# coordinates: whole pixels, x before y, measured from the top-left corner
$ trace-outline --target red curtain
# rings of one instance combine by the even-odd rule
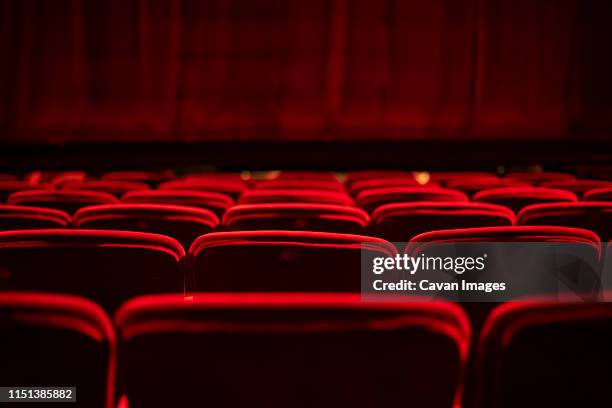
[[[201,0],[0,0],[0,140],[15,142],[52,142],[133,140],[183,141],[225,139],[484,138],[514,137],[571,138],[579,137],[606,138],[612,128],[612,3],[608,1],[547,0]]]

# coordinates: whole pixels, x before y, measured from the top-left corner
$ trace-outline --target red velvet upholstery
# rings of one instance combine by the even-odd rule
[[[71,217],[63,211],[45,208],[7,205],[2,205],[0,208],[0,231],[34,229],[59,228],[64,228],[71,225]]]
[[[217,216],[209,210],[199,208],[161,204],[117,204],[109,205],[92,206],[83,208],[76,213],[73,220],[75,227],[82,229],[117,230],[146,232],[165,235],[175,239],[188,249],[192,242],[199,236],[213,231],[219,223]]]
[[[45,186],[38,185],[23,181],[4,181],[0,180],[0,202],[5,202],[6,200],[12,193],[20,191],[38,189],[45,188]]]
[[[472,177],[460,178],[447,181],[445,185],[449,188],[459,190],[465,192],[467,195],[472,196],[479,191],[494,188],[506,187],[529,186],[528,182],[521,180],[508,178]]]
[[[531,303],[527,302],[502,304],[491,314],[480,337],[478,355],[479,407],[531,407],[554,406],[562,407],[577,406],[604,406],[609,403],[608,382],[605,372],[612,362],[612,353],[608,343],[612,333],[612,303]]]
[[[114,180],[102,180],[98,181],[94,180],[87,180],[89,181],[75,182],[70,182],[62,184],[62,189],[73,190],[80,190],[99,191],[108,193],[119,196],[129,191],[142,190],[146,190],[150,188],[148,184],[141,182]]]
[[[124,194],[121,198],[121,202],[126,203],[161,204],[179,205],[195,207],[207,209],[214,212],[220,219],[226,210],[234,204],[234,200],[228,195],[214,192],[190,190],[140,190],[138,191],[131,191]]]
[[[362,191],[372,189],[394,187],[411,187],[420,185],[413,176],[404,178],[397,177],[383,178],[374,178],[361,180],[357,180],[351,183],[349,192],[354,196],[358,195]],[[436,183],[428,183],[427,186],[436,186]]]
[[[31,190],[16,192],[10,195],[7,200],[7,204],[42,207],[60,210],[72,215],[81,208],[92,205],[109,204],[113,204],[118,202],[117,198],[109,193],[97,191],[75,190]]]
[[[189,178],[161,183],[158,187],[161,190],[188,190],[201,191],[216,192],[226,194],[236,200],[247,187],[246,183],[242,179],[221,178],[209,177],[211,178],[199,177],[192,177],[194,178]]]
[[[241,406],[275,408],[291,406],[296,408],[317,407],[328,408],[344,406],[357,407],[390,406],[408,398],[414,406],[451,408],[459,399],[470,331],[467,320],[460,307],[449,303],[415,303],[385,302],[363,303],[357,295],[288,293],[283,294],[197,294],[192,298],[169,296],[142,297],[129,302],[118,312],[115,321],[118,328],[126,380],[126,392],[131,406],[161,407],[174,406]]]
[[[223,217],[223,227],[229,230],[301,230],[361,234],[366,233],[369,226],[370,218],[368,214],[361,209],[357,208],[338,205],[302,203],[276,203],[274,204],[263,204],[241,205],[230,208]]]
[[[525,208],[518,214],[517,221],[519,225],[554,225],[581,228],[589,229],[598,234],[602,241],[608,241],[612,240],[612,203],[600,202],[580,202],[576,203],[565,203],[537,204]]]
[[[540,184],[544,187],[563,189],[576,193],[580,198],[586,192],[593,189],[602,188],[612,188],[612,182],[608,181],[598,180],[569,180],[565,181],[551,181]]]
[[[184,250],[178,242],[168,237],[153,234],[119,231],[59,230],[30,230],[20,231],[0,232],[0,291],[28,290],[77,294],[98,301],[107,311],[112,311],[125,300],[139,294],[183,291],[185,278],[182,268]]]
[[[278,179],[258,181],[255,185],[255,189],[279,189],[283,190],[290,189],[305,189],[322,190],[342,192],[344,191],[343,185],[338,181],[334,181],[310,179],[302,179],[280,178]]]
[[[6,292],[0,294],[0,358],[2,362],[0,373],[0,382],[6,387],[40,386],[45,387],[76,387],[76,396],[79,406],[95,408],[113,408],[113,388],[115,379],[116,351],[115,335],[110,320],[99,306],[88,300],[73,296],[24,292]],[[19,406],[30,406],[21,402]]]
[[[459,202],[467,202],[468,198],[465,193],[457,190],[446,189],[434,187],[391,187],[363,191],[357,195],[356,200],[357,205],[372,214],[375,209],[385,204],[393,203],[422,201]]]
[[[534,204],[557,202],[576,202],[578,200],[575,194],[566,190],[556,189],[541,187],[503,187],[481,190],[472,197],[472,201],[496,204],[505,206],[517,213],[525,207]]]
[[[411,203],[400,203],[388,204],[378,207],[372,215],[374,234],[393,242],[406,242],[416,235],[425,232],[440,229],[498,226],[509,226],[514,224],[515,217],[511,210],[497,205],[466,202],[415,202]]]
[[[556,172],[541,171],[539,172],[516,172],[512,171],[507,174],[508,177],[515,179],[527,181],[533,185],[539,185],[545,182],[560,181],[569,181],[574,180],[577,178],[571,174]]]
[[[583,196],[583,201],[603,201],[612,202],[612,187],[606,187],[602,188],[598,188],[586,191]]]
[[[396,250],[390,243],[381,239],[366,236],[297,231],[238,231],[207,234],[197,239],[191,247],[189,253],[195,291],[317,291],[321,292],[346,291],[359,292],[361,287],[360,274],[362,248],[367,261],[367,256],[394,256]]]
[[[268,189],[252,189],[244,192],[238,202],[240,204],[286,203],[294,202],[301,203],[331,204],[349,206],[354,204],[353,200],[347,193],[325,190],[317,190],[295,189],[282,190]]]

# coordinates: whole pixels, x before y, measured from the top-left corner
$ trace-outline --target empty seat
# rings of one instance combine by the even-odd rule
[[[76,387],[76,400],[79,404],[57,403],[51,405],[71,405],[95,408],[113,408],[113,385],[115,378],[116,344],[114,332],[110,320],[99,306],[88,300],[73,296],[17,292],[0,293],[0,358],[2,365],[0,372],[0,382],[2,386],[20,388],[26,386],[53,387]],[[40,405],[33,403],[28,404],[22,402],[13,406],[29,406]]]
[[[430,180],[446,186],[449,182],[457,180],[476,179],[498,179],[498,177],[495,173],[491,172],[471,171],[441,171],[437,172],[430,172]]]
[[[62,186],[63,189],[74,190],[84,190],[105,192],[116,196],[120,196],[128,191],[141,190],[146,190],[150,188],[146,183],[129,181],[107,180],[90,180],[86,181],[64,183]]]
[[[402,202],[433,201],[467,202],[468,198],[466,194],[460,191],[433,187],[393,187],[368,190],[363,191],[357,195],[356,202],[358,206],[371,213],[378,207],[385,204]]]
[[[226,194],[230,196],[234,199],[237,199],[247,187],[246,183],[242,179],[226,178],[204,178],[197,177],[195,178],[189,178],[165,182],[159,185],[157,189],[164,190],[182,190],[203,191],[216,192]]]
[[[607,201],[612,202],[612,187],[608,187],[606,188],[600,188],[589,190],[583,194],[583,201]]]
[[[497,178],[484,177],[480,178],[470,178],[450,180],[445,184],[449,188],[462,191],[471,196],[482,190],[494,188],[508,187],[529,186],[528,182],[521,180],[509,178]]]
[[[344,186],[338,181],[315,180],[307,179],[276,179],[272,180],[261,180],[255,183],[255,189],[273,189],[277,190],[298,189],[321,190],[341,192],[344,192]]]
[[[412,177],[400,178],[401,177],[392,178],[374,178],[354,181],[350,187],[350,193],[354,196],[358,195],[361,191],[380,188],[395,187],[412,187],[421,185]],[[435,186],[435,183],[431,183],[427,186]]]
[[[0,231],[30,229],[63,228],[70,226],[71,220],[69,215],[62,211],[52,209],[36,207],[17,206],[7,205],[2,205],[0,208]]]
[[[122,230],[148,232],[169,236],[177,240],[186,248],[199,236],[213,231],[219,223],[217,216],[209,210],[193,207],[158,204],[117,204],[93,206],[81,209],[75,214],[73,222],[77,228],[88,229]]]
[[[185,252],[181,245],[172,238],[154,234],[119,231],[62,230],[26,230],[18,231],[0,232],[0,291],[26,290],[77,294],[92,299],[111,311],[128,298],[141,294],[167,292],[182,292],[184,288],[184,277],[182,266]]]
[[[22,191],[11,194],[7,200],[7,204],[12,205],[19,205],[50,208],[67,212],[69,214],[73,214],[81,208],[92,205],[109,204],[113,204],[118,202],[116,197],[108,193],[97,191],[73,190],[33,190],[29,191]]]
[[[223,217],[223,227],[229,230],[302,230],[361,234],[366,232],[369,225],[370,217],[361,209],[352,207],[326,204],[296,203],[277,203],[273,204],[263,204],[241,205],[230,208]]]
[[[18,177],[12,174],[0,173],[0,181],[17,181],[18,179]]]
[[[540,204],[533,205],[525,208],[517,215],[517,223],[520,225],[555,225],[589,229],[598,234],[602,241],[610,241],[612,238],[612,203],[600,202],[579,202],[575,203],[562,203]]]
[[[599,188],[612,188],[612,182],[608,181],[598,180],[569,180],[565,181],[555,181],[545,182],[541,184],[544,187],[554,188],[567,190],[575,193],[578,197],[582,197],[587,191]]]
[[[234,201],[229,195],[215,192],[188,190],[142,190],[138,191],[131,191],[124,194],[121,198],[121,202],[125,203],[160,204],[181,205],[201,208],[209,210],[216,214],[220,218],[228,208],[234,205]]]
[[[47,186],[34,184],[28,182],[22,181],[4,181],[0,180],[0,202],[5,202],[9,195],[15,192],[28,190],[41,189]]]
[[[507,176],[514,179],[524,180],[534,185],[539,185],[545,182],[556,181],[567,181],[574,180],[577,178],[571,174],[556,172],[550,172],[542,171],[540,172],[509,172]]]
[[[479,191],[472,197],[473,201],[502,205],[511,209],[516,213],[525,207],[534,204],[557,202],[576,202],[578,200],[575,194],[566,190],[541,187],[531,187],[507,187],[488,189]]]
[[[365,257],[376,256],[393,256],[396,252],[395,247],[388,242],[378,238],[355,235],[297,231],[242,231],[211,233],[198,238],[192,245],[189,252],[194,290],[199,291],[348,291],[359,292],[361,287],[360,274],[363,249]]]
[[[414,202],[412,203],[399,203],[383,205],[375,210],[372,216],[373,231],[375,235],[394,242],[406,242],[416,235],[425,232],[440,229],[448,229],[493,226],[511,226],[515,221],[515,214],[507,208],[501,206],[490,204],[466,202]]]
[[[116,171],[104,173],[101,178],[103,180],[128,181],[145,183],[153,187],[159,183],[165,181],[172,180],[174,176],[173,172],[169,170],[164,171],[155,172],[137,171]]]
[[[79,182],[87,180],[88,174],[84,171],[67,171],[63,172],[60,172],[49,177],[49,184],[57,188],[61,188],[64,184],[74,182]]]
[[[174,296],[152,296],[135,299],[121,309],[116,318],[123,358],[119,364],[125,369],[126,393],[130,406],[153,408],[173,406],[282,407],[389,407],[408,399],[411,406],[451,408],[459,401],[470,333],[469,324],[459,306],[448,303],[362,303],[358,295],[322,294],[293,294],[280,295],[260,294],[228,294],[196,295],[192,300]]]
[[[574,242],[595,244],[599,248],[599,237],[593,232],[589,230],[576,228],[551,226],[510,226],[506,227],[488,227],[432,231],[420,234],[411,239],[410,243],[426,243],[433,242],[442,243],[446,242],[450,243],[459,242]]]
[[[333,204],[349,206],[353,205],[353,200],[348,194],[341,192],[322,190],[313,190],[293,189],[287,190],[261,189],[245,190],[238,203],[242,204],[281,203],[297,202],[306,203]]]
[[[350,188],[354,182],[361,180],[387,178],[385,179],[394,178],[408,178],[412,177],[414,178],[412,173],[407,171],[393,170],[365,170],[363,171],[356,171],[347,173],[345,182],[346,186]]]
[[[336,176],[332,172],[316,171],[272,171],[267,174],[265,178],[270,180],[274,179],[278,179],[307,180],[318,180],[332,182],[337,182],[338,180]]]
[[[489,317],[480,338],[478,350],[479,407],[579,407],[603,407],[609,404],[609,378],[607,372],[612,364],[612,350],[609,345],[612,334],[612,304],[583,302],[573,303],[557,303],[547,302],[509,303],[498,307]]]

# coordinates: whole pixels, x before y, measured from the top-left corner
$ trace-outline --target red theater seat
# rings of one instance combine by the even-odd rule
[[[271,172],[267,174],[265,178],[269,180],[277,179],[284,180],[315,180],[331,182],[337,182],[338,180],[336,176],[332,173],[328,172],[308,171],[281,171],[279,172]]]
[[[507,227],[491,227],[443,230],[432,231],[420,234],[411,239],[410,243],[425,243],[434,242],[438,243],[467,242],[578,242],[594,244],[598,247],[600,243],[599,238],[595,233],[589,230],[574,228],[550,226],[511,226]]]
[[[359,208],[345,206],[325,204],[297,203],[277,203],[273,204],[263,204],[241,205],[230,208],[223,217],[223,227],[229,230],[302,230],[361,234],[366,232],[370,219],[369,215]]]
[[[394,170],[367,170],[365,171],[359,171],[349,172],[346,177],[345,183],[348,188],[352,187],[352,184],[358,181],[372,179],[390,179],[397,178],[404,179],[415,178],[411,172]]]
[[[56,387],[76,387],[76,400],[79,404],[62,403],[49,404],[53,406],[68,405],[96,408],[113,408],[113,386],[115,378],[116,344],[112,325],[110,320],[99,306],[88,300],[72,296],[37,293],[5,292],[0,295],[0,358],[2,365],[0,372],[0,382],[3,387],[14,387],[18,389],[25,386]],[[21,402],[8,405],[15,406],[33,406],[38,404]]]
[[[84,171],[68,171],[66,172],[61,172],[52,176],[48,180],[49,184],[57,188],[61,188],[64,184],[74,182],[79,182],[87,180],[88,174]]]
[[[584,193],[583,198],[584,201],[605,201],[612,202],[612,187],[608,187],[606,188],[599,188],[588,191]]]
[[[437,182],[444,186],[448,185],[449,182],[457,180],[476,179],[491,179],[496,180],[500,178],[496,174],[491,172],[469,171],[452,171],[448,172],[430,172],[430,181]]]
[[[576,203],[562,203],[540,204],[530,206],[525,208],[518,214],[517,221],[518,225],[555,225],[589,229],[598,234],[602,241],[610,241],[612,238],[612,203],[600,202],[580,202]]]
[[[356,200],[357,205],[365,210],[370,214],[378,207],[385,204],[405,202],[432,201],[467,202],[468,198],[466,194],[460,191],[440,188],[436,187],[393,187],[389,188],[383,188],[363,191],[357,195]]]
[[[287,203],[291,202],[304,203],[332,204],[350,206],[354,204],[353,199],[347,194],[343,192],[330,191],[326,190],[308,190],[300,189],[280,190],[255,189],[245,191],[238,202],[240,204],[282,203]]]
[[[565,173],[553,172],[510,172],[506,175],[511,178],[526,181],[534,185],[539,185],[546,182],[561,181],[569,181],[574,180],[577,178],[570,174]]]
[[[481,178],[470,178],[450,180],[446,182],[446,187],[462,191],[471,196],[482,190],[495,188],[508,187],[530,186],[528,182],[520,180],[508,178],[496,178],[485,177]]]
[[[509,208],[517,213],[525,207],[534,204],[557,202],[576,202],[578,200],[575,194],[566,190],[540,187],[504,187],[482,190],[476,193],[472,198],[473,201],[502,205]]]
[[[146,183],[129,181],[107,180],[92,180],[90,181],[74,182],[64,183],[62,186],[63,189],[72,190],[84,190],[105,192],[116,196],[120,196],[128,191],[141,190],[147,190],[151,188]]]
[[[200,208],[161,204],[116,204],[112,205],[98,205],[80,209],[74,216],[74,224],[77,228],[128,231],[138,231],[166,235],[177,240],[186,248],[199,236],[213,231],[219,223],[217,216],[210,211]]]
[[[145,183],[151,186],[154,186],[159,183],[165,181],[171,180],[175,177],[172,171],[168,170],[168,171],[153,172],[135,171],[120,171],[108,172],[102,175],[101,180],[125,181],[138,182]]]
[[[73,190],[33,190],[29,191],[22,191],[11,194],[7,200],[7,204],[51,208],[67,212],[69,214],[73,214],[81,208],[92,205],[109,204],[114,204],[118,202],[116,197],[108,193],[97,191]]]
[[[74,226],[83,229],[94,229],[136,231],[147,232],[169,236],[177,240],[186,248],[199,236],[213,231],[217,226],[219,221],[216,215],[208,210],[192,207],[157,204],[117,204],[113,205],[92,206],[79,210],[74,216]]]
[[[126,393],[130,406],[141,407],[184,406],[294,408],[319,407],[392,407],[403,401],[410,401],[409,406],[451,408],[459,401],[470,333],[469,323],[460,307],[449,303],[411,303],[389,302],[363,303],[357,294],[228,294],[196,295],[192,300],[176,296],[142,297],[129,302],[118,313],[116,319],[123,357],[120,364],[125,370]]]
[[[401,203],[389,204],[378,207],[372,215],[374,234],[390,241],[397,242],[406,242],[416,235],[425,232],[440,229],[479,227],[492,226],[511,226],[515,221],[515,217],[512,211],[499,205],[465,202],[414,202],[412,203]]]
[[[77,294],[90,298],[111,311],[128,298],[141,294],[167,292],[184,292],[184,277],[182,267],[185,252],[178,242],[168,237],[154,234],[118,231],[62,230],[31,230],[21,231],[0,232],[0,291],[26,290]]]
[[[121,202],[125,203],[158,204],[164,204],[188,206],[201,208],[209,210],[216,214],[220,218],[228,208],[234,205],[234,201],[229,195],[213,192],[189,190],[141,190],[139,191],[133,191],[125,193],[121,198]]]
[[[392,244],[379,238],[355,235],[297,231],[241,231],[233,232],[210,233],[199,238],[192,244],[189,253],[195,291],[324,291],[348,291],[359,292],[361,287],[360,274],[362,248],[365,256],[394,256],[396,251]]]
[[[0,181],[17,181],[18,179],[18,177],[12,174],[0,173]]]
[[[242,179],[226,178],[203,178],[197,177],[164,182],[159,185],[157,189],[164,190],[183,190],[202,191],[222,193],[230,196],[234,199],[237,199],[247,187],[246,183]]]
[[[608,181],[596,180],[570,180],[566,181],[553,181],[547,182],[540,184],[544,187],[554,188],[567,190],[575,193],[578,197],[582,197],[587,191],[599,188],[612,188],[612,182]]]
[[[307,179],[282,179],[266,180],[261,180],[256,182],[255,187],[257,189],[270,189],[279,190],[297,189],[320,190],[344,192],[344,186],[338,181],[315,180]]]
[[[612,334],[612,303],[555,303],[553,299],[550,303],[509,303],[498,307],[489,317],[480,338],[478,350],[479,407],[602,407],[610,404],[608,371],[612,363],[612,350],[609,345]]]
[[[350,187],[350,193],[354,196],[358,195],[362,191],[381,188],[396,187],[413,187],[421,185],[412,176],[404,178],[374,178],[354,181]],[[433,184],[427,184],[427,186],[437,186],[434,182]]]
[[[47,188],[45,187],[47,186],[34,184],[28,182],[20,181],[0,181],[0,202],[5,202],[9,195],[16,192],[21,191],[39,189]]]
[[[63,228],[70,226],[71,220],[69,215],[62,211],[52,209],[36,207],[15,206],[9,205],[2,205],[0,208],[0,231],[30,229]]]

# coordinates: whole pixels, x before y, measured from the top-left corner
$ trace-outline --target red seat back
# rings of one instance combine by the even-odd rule
[[[73,214],[82,208],[87,206],[118,203],[117,198],[109,193],[97,191],[75,190],[31,190],[16,192],[10,195],[7,200],[7,204],[49,208],[63,211],[69,214]]]

